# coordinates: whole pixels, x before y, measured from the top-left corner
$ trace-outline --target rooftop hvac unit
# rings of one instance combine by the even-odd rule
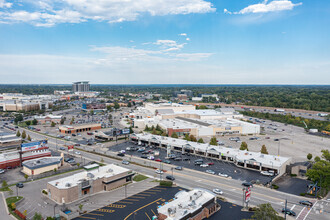
[[[109,168],[107,172],[109,173],[113,172],[113,169],[110,168],[110,170]]]
[[[66,183],[65,185],[66,187],[70,187],[72,185],[70,183]]]

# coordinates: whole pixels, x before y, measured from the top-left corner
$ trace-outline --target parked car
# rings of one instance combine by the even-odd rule
[[[20,182],[16,184],[16,187],[21,188],[25,187],[24,186],[24,184]]]
[[[171,161],[169,160],[164,160],[164,163],[169,164],[171,164]]]
[[[155,160],[155,161],[160,162],[161,162],[163,161],[159,158],[158,158],[156,159]]]
[[[131,164],[130,163],[129,161],[124,160],[123,159],[122,164],[127,165]]]
[[[222,195],[223,193],[220,189],[216,188],[212,190],[215,194]]]
[[[141,155],[141,158],[146,159],[149,157],[145,155]]]
[[[211,174],[213,174],[214,176],[215,172],[216,171],[211,170],[207,170],[204,172]]]
[[[58,149],[62,150],[66,150],[66,148],[65,147],[61,147]]]
[[[168,176],[167,174],[166,179],[173,181],[176,179],[172,176],[170,175],[169,174]]]
[[[218,173],[219,176],[224,177],[228,177],[228,175],[223,173]]]
[[[154,156],[149,156],[148,159],[150,160],[154,160]]]
[[[162,170],[158,169],[157,168],[155,172],[158,174],[163,174],[164,172]]]
[[[182,166],[178,166],[174,168],[177,170],[183,170]]]
[[[282,211],[282,213],[286,213],[288,215],[296,216],[296,213],[289,209],[287,209],[283,208]]]
[[[313,206],[313,203],[309,201],[305,200],[301,201],[299,201],[299,204],[309,206],[311,206],[309,207]]]
[[[181,157],[177,157],[173,159],[176,161],[181,161],[183,159]]]
[[[261,171],[261,173],[260,171],[261,175],[268,176],[274,176],[274,172],[268,171]]]
[[[209,165],[214,165],[214,163],[213,162],[209,162],[208,165],[211,166]]]
[[[122,157],[126,155],[123,153],[118,153],[117,156],[121,156]]]
[[[253,187],[253,184],[250,182],[244,182],[243,181],[242,186],[249,187]]]
[[[206,164],[200,164],[200,167],[208,167],[210,165]]]
[[[75,154],[80,155],[81,155],[81,153],[77,151],[75,151]]]
[[[5,170],[4,169],[0,169],[0,174],[6,173],[5,172]]]

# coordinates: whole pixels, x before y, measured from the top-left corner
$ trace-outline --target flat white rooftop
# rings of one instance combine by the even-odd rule
[[[216,195],[207,190],[201,189],[194,189],[188,192],[183,190],[178,193],[177,192],[176,198],[172,201],[168,203],[163,206],[160,206],[157,210],[158,212],[167,216],[166,220],[179,220],[188,215],[195,212],[196,211],[201,208],[204,204],[213,199],[215,199]]]
[[[101,178],[106,178],[120,174],[128,171],[130,170],[113,164],[108,164],[108,165],[100,167],[97,169],[90,170],[88,171],[83,171],[79,173],[74,174],[70,176],[48,182],[48,184],[50,184],[58,188],[59,189],[66,189],[77,186],[79,182],[86,180],[95,180]]]

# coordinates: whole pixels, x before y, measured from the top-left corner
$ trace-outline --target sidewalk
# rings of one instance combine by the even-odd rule
[[[1,220],[10,220],[17,219],[11,215],[9,215],[9,211],[8,213],[7,206],[5,201],[5,197],[3,193],[4,192],[0,192],[0,215]]]

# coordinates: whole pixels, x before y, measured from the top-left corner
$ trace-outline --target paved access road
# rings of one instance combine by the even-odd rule
[[[233,203],[238,204],[242,204],[242,190],[241,181],[233,179],[228,179],[189,169],[185,169],[182,171],[174,171],[175,181],[177,184],[185,188],[189,188],[202,187],[211,190],[214,188],[219,188],[224,192],[223,196]],[[280,192],[263,187],[255,186],[252,190],[250,205],[256,205],[270,202],[276,211],[280,212],[284,206],[286,198],[288,201],[288,207],[293,209],[298,215],[305,207],[299,204],[299,200],[306,200],[306,198],[282,192]],[[325,220],[329,219],[330,215],[330,204],[326,201],[319,201],[307,212],[303,212],[300,214],[300,218],[314,220],[314,219]],[[132,164],[126,166],[135,171],[151,176],[157,177],[156,172],[152,169]],[[81,151],[81,156],[86,158],[86,159],[98,161],[102,158],[98,155]],[[147,165],[146,160],[139,158],[132,157],[132,158],[126,156],[124,159],[130,160]],[[102,157],[105,163],[114,163],[120,165],[120,161],[106,157]],[[96,149],[94,151],[111,156],[117,155],[113,152]],[[49,147],[55,149],[55,140],[49,137]],[[30,132],[29,133],[40,139],[46,138],[42,135]],[[160,162],[148,161],[153,167],[158,167]],[[174,166],[165,164],[163,168],[165,170],[170,170]],[[85,149],[89,149],[89,147],[84,147]],[[324,203],[321,205],[318,203]]]
[[[77,220],[89,219],[94,220],[118,219],[129,220],[151,220],[153,216],[157,215],[157,207],[173,200],[175,194],[181,190],[186,190],[181,187],[172,187],[172,188],[157,186],[124,199],[116,202],[82,215],[74,219]],[[208,218],[212,220],[223,219],[228,219],[237,220],[251,217],[253,213],[249,212],[242,212],[241,209],[242,207],[218,200],[218,202],[222,207],[220,211]]]

